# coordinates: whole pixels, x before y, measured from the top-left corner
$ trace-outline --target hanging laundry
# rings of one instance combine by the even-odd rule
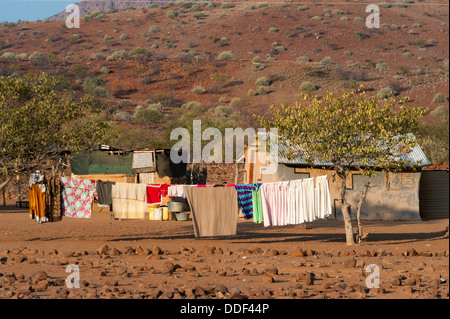
[[[262,205],[261,194],[261,190],[260,186],[263,184],[259,183],[256,183],[258,184],[253,184],[252,196],[253,214],[253,222],[256,223],[262,223],[263,221],[263,214]]]
[[[62,209],[61,194],[63,188],[61,182],[61,175],[50,175],[50,174],[45,177],[45,193],[46,211],[46,215],[49,222],[54,222],[62,220]]]
[[[98,195],[98,197],[97,201],[99,205],[99,206],[108,205],[112,205],[112,186],[116,183],[111,181],[107,181],[97,180],[96,185],[96,191]]]
[[[179,197],[186,198],[186,196],[184,190],[184,185],[170,185],[168,188],[168,193],[167,195],[171,197]]]
[[[191,210],[194,229],[195,237],[236,235],[236,231],[238,210],[237,193],[233,187],[195,187],[185,186],[186,197]]]
[[[315,219],[323,219],[332,214],[331,196],[330,195],[328,176],[324,175],[322,176],[316,177],[315,196]]]
[[[270,226],[283,226],[287,224],[288,198],[288,188],[289,182],[285,181],[283,182],[263,183],[261,186],[261,199],[263,211],[263,219],[265,227]]]
[[[30,176],[29,182],[29,186],[30,188],[35,184],[44,182],[44,178],[45,178],[43,174],[39,173],[31,173]]]
[[[112,185],[112,204],[113,214],[114,218],[119,219],[145,219],[146,214],[148,211],[148,207],[146,201],[146,197],[147,185],[140,183],[121,183],[117,182]]]
[[[66,216],[76,218],[91,218],[93,195],[95,188],[95,181],[86,179],[82,179],[66,177],[61,177],[61,182],[63,186],[62,195],[62,210],[63,216]]]
[[[150,205],[161,204],[162,202],[162,197],[166,197],[168,194],[168,190],[170,185],[166,184],[146,184],[146,190],[147,204]]]
[[[253,213],[252,192],[254,188],[255,187],[251,184],[238,184],[234,187],[237,192],[237,197],[240,210],[241,209],[244,219],[249,219],[253,218]]]
[[[39,182],[37,183],[33,183],[29,189],[29,204],[30,218],[35,219],[39,223],[47,222],[49,220],[46,216],[45,187],[42,190],[42,186]]]
[[[305,211],[305,222],[311,222],[315,220],[315,195],[314,178],[307,178],[302,180],[302,197],[304,201],[303,203],[303,207]]]

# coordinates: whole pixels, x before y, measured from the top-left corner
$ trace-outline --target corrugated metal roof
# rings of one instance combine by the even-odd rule
[[[135,151],[133,154],[133,158],[132,167],[133,169],[146,168],[150,168],[154,167],[153,156],[154,151],[145,151],[139,152],[141,151]]]
[[[276,143],[271,139],[269,143],[271,148],[278,154],[275,159],[278,163],[285,164],[311,165],[316,166],[331,166],[332,162],[328,160],[314,160],[313,164],[306,160],[307,156],[307,150],[299,146],[289,146],[287,142],[281,143]],[[401,154],[394,159],[397,161],[404,161],[406,166],[423,166],[432,165],[419,145],[414,146],[416,147],[409,148],[410,152],[398,152]],[[287,157],[280,155],[288,153],[288,151],[294,152],[300,155],[292,159],[288,159]],[[258,135],[262,143],[267,139],[267,134],[263,133]],[[416,140],[415,136],[412,133],[407,135],[414,141]],[[399,143],[397,146],[398,147],[402,146]],[[358,164],[356,162],[355,166]],[[375,165],[375,162],[372,163]]]

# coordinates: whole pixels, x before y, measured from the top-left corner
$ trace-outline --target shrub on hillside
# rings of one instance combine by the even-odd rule
[[[447,102],[448,100],[444,94],[442,93],[438,93],[433,97],[432,102],[435,103],[440,103]]]
[[[233,55],[232,51],[224,51],[220,53],[218,57],[219,60],[230,60],[234,59],[234,53]]]
[[[312,83],[308,81],[304,81],[300,86],[300,90],[308,93],[313,91],[317,90],[317,86]]]
[[[378,98],[383,99],[385,99],[394,96],[394,92],[395,93],[393,89],[389,87],[386,87],[378,91],[377,96]]]

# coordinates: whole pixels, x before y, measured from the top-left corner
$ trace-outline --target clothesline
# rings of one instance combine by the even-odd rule
[[[253,223],[263,223],[264,227],[294,225],[326,218],[332,214],[328,177],[324,175],[319,177],[277,182],[246,184],[205,185],[150,184],[142,183],[124,183],[66,177],[59,178],[61,208],[60,215],[75,218],[91,218],[94,193],[96,194],[98,205],[111,207],[115,218],[126,219],[144,219],[150,207],[157,207],[163,203],[163,198],[179,197],[185,199],[189,205],[192,215],[196,236],[218,236],[235,234],[236,228],[236,218],[240,209],[245,220],[253,219]],[[42,176],[31,174],[30,179],[30,216],[40,222],[48,221],[46,210],[53,210],[50,206],[44,204],[50,201],[52,195],[47,191],[49,197],[45,198],[46,191],[45,180]],[[225,203],[222,198],[229,198]],[[209,229],[205,233],[202,228]]]

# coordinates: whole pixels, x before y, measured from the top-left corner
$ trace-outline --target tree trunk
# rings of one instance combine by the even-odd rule
[[[5,188],[11,180],[13,178],[10,176],[8,176],[5,181],[1,182],[0,185],[0,191],[3,190],[4,186]]]
[[[346,181],[346,173],[344,169],[340,169],[337,173],[337,174],[341,179],[341,183],[340,192],[341,200],[340,206],[342,213],[344,221],[346,237],[346,241],[347,245],[354,245],[355,243],[351,218],[351,205],[348,204],[345,199]]]
[[[363,242],[367,237],[370,234],[368,233],[364,234],[362,228],[361,222],[360,219],[360,215],[362,204],[366,198],[368,190],[370,186],[370,182],[365,183],[365,187],[361,195],[360,200],[358,204],[357,211],[358,234],[356,238],[356,242],[359,244]]]

